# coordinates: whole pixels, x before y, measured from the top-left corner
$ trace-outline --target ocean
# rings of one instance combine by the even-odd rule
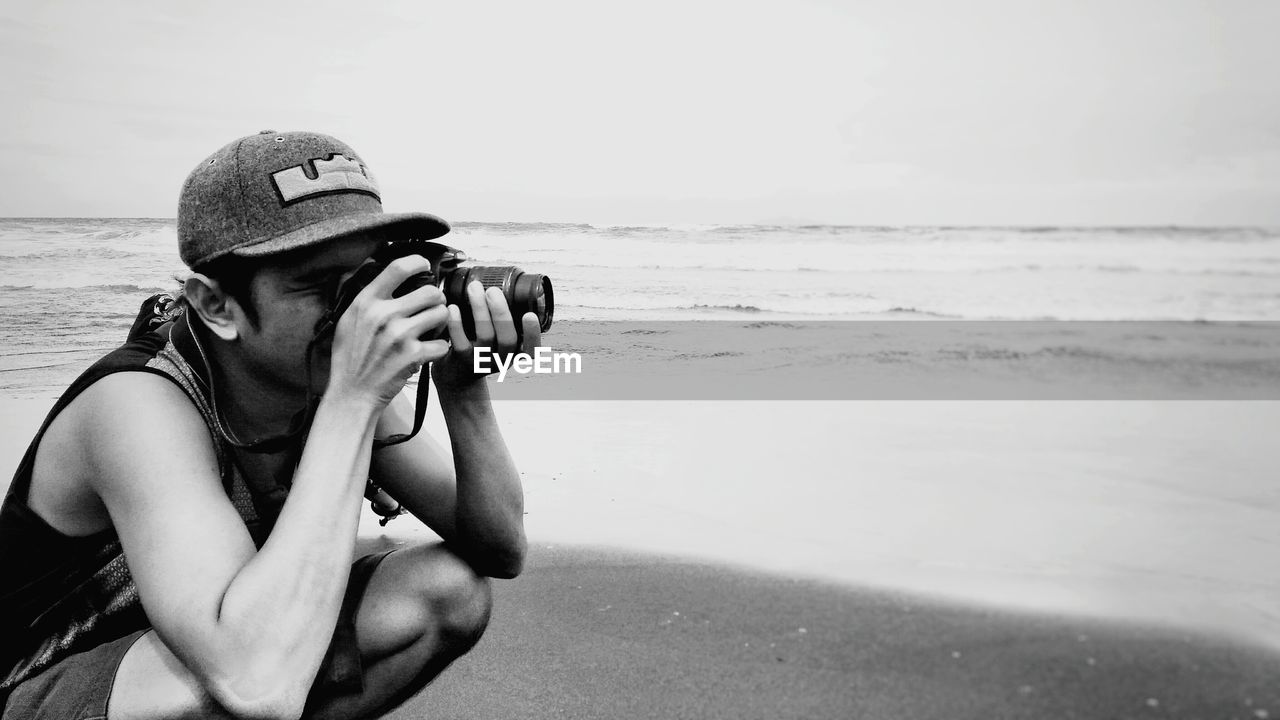
[[[843,226],[592,226],[587,224],[457,222],[446,240],[481,264],[515,265],[551,276],[556,286],[556,327],[550,341],[576,322],[594,339],[590,349],[603,357],[626,355],[636,360],[697,359],[715,355],[714,347],[697,358],[675,357],[673,348],[635,343],[620,327],[633,331],[654,323],[712,322],[711,328],[775,328],[778,323],[888,322],[910,320],[1040,322],[1066,321],[1265,323],[1280,320],[1280,228],[843,227]],[[184,270],[176,252],[175,222],[168,219],[0,219],[0,392],[13,396],[52,395],[99,355],[122,340],[142,298],[176,288]],[[839,373],[850,353],[826,353],[825,369]],[[734,334],[724,345],[751,345],[753,337]],[[727,349],[719,357],[742,358],[754,353]],[[977,352],[1004,354],[1007,342]],[[760,367],[777,367],[785,357],[767,359]],[[1063,355],[1058,345],[1047,346],[1050,354]]]

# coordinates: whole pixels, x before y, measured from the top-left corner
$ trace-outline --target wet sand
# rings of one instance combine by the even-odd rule
[[[497,582],[495,613],[489,631],[477,648],[392,718],[761,718],[921,718],[991,720],[1006,718],[1210,718],[1258,720],[1280,714],[1280,656],[1197,635],[1155,630],[1126,624],[1076,620],[931,601],[916,596],[738,571],[676,559],[578,548],[534,548],[527,573],[516,581]]]

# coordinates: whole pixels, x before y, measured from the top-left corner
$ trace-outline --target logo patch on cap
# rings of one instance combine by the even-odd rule
[[[380,200],[380,194],[375,179],[360,162],[342,155],[331,155],[326,158],[316,158],[303,165],[296,166],[275,172],[271,177],[278,193],[286,205],[314,196],[350,192],[370,195]],[[315,177],[310,177],[306,171],[308,164],[314,167]]]

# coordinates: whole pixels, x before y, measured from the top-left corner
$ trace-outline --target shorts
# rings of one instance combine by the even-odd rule
[[[138,631],[66,658],[48,669],[16,686],[5,703],[0,720],[105,720],[116,673],[127,650],[150,629]],[[376,568],[391,550],[360,557],[353,563],[348,585],[332,640],[308,697],[307,706],[341,695],[361,692],[363,688],[363,669],[356,634],[355,619],[369,581]]]

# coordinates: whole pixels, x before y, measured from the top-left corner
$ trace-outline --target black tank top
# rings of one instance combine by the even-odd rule
[[[0,707],[12,687],[69,656],[149,626],[114,528],[81,537],[66,536],[53,528],[29,508],[27,500],[36,453],[43,436],[54,418],[91,384],[116,372],[149,372],[178,384],[206,421],[217,455],[224,488],[260,548],[284,500],[284,492],[254,493],[244,481],[225,442],[216,430],[208,395],[207,369],[191,341],[189,324],[167,295],[157,295],[145,301],[125,344],[103,357],[75,380],[54,405],[24,455],[0,510],[0,673]]]

